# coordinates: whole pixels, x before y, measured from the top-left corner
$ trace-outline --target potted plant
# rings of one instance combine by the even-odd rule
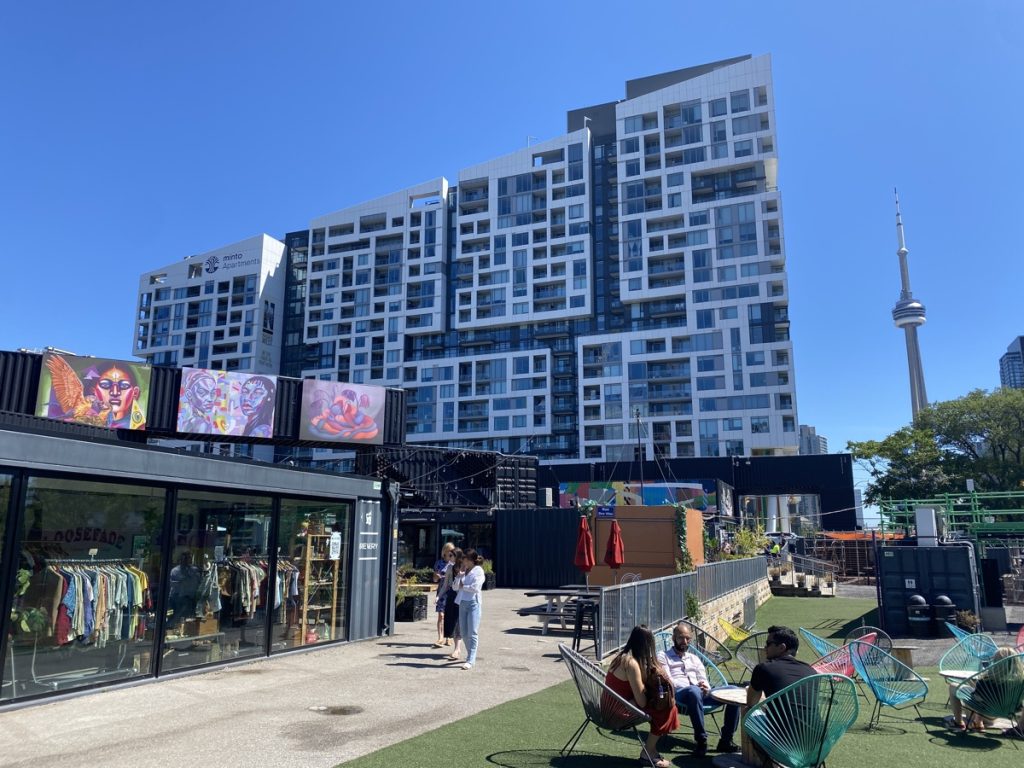
[[[956,612],[956,622],[958,626],[972,633],[977,632],[980,622],[979,618],[971,610],[961,610]]]
[[[399,586],[396,591],[396,600],[395,621],[414,621],[425,620],[427,616],[428,596],[426,592],[406,586]]]
[[[768,574],[773,584],[777,585],[781,583],[781,568],[772,566],[768,570]]]
[[[496,587],[496,576],[493,567],[493,560],[485,559],[481,565],[485,575],[485,581],[483,587],[484,590],[489,590]]]

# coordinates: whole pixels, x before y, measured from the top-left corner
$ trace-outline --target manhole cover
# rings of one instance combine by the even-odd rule
[[[351,715],[361,713],[364,711],[362,707],[352,705],[330,706],[325,706],[322,705],[309,707],[310,711],[326,715]]]

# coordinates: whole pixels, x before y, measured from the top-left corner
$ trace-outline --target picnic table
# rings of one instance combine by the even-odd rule
[[[589,589],[585,587],[583,589],[573,588],[564,588],[537,590],[524,593],[528,597],[541,597],[545,599],[545,605],[536,607],[519,609],[518,613],[522,616],[536,616],[542,622],[542,634],[547,634],[551,622],[559,622],[562,630],[567,630],[566,621],[568,602],[583,598],[595,598],[599,593],[599,589]]]

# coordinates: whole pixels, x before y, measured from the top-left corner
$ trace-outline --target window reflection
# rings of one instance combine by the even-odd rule
[[[84,481],[30,478],[23,518],[23,538],[17,543],[18,561],[0,699],[18,698],[124,679],[152,673],[155,617],[153,588],[160,580],[159,536],[164,513],[164,490]]]
[[[272,616],[272,650],[279,650],[347,638],[347,621],[348,565],[352,524],[351,505],[314,503],[286,499],[281,502],[278,560],[278,576],[281,604]]]
[[[162,670],[180,669],[228,659],[262,655],[266,650],[266,614],[268,606],[279,607],[281,599],[269,577],[269,550],[271,530],[271,500],[267,498],[181,491],[178,496],[172,545],[173,566],[168,581],[166,624]]]

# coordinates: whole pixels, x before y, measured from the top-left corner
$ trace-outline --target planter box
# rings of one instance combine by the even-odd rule
[[[395,617],[395,621],[418,621],[427,619],[428,597],[426,594],[418,594],[406,598],[396,606]]]
[[[488,590],[492,589],[496,587],[496,576],[494,572],[489,572],[485,574],[485,581],[482,590]]]

